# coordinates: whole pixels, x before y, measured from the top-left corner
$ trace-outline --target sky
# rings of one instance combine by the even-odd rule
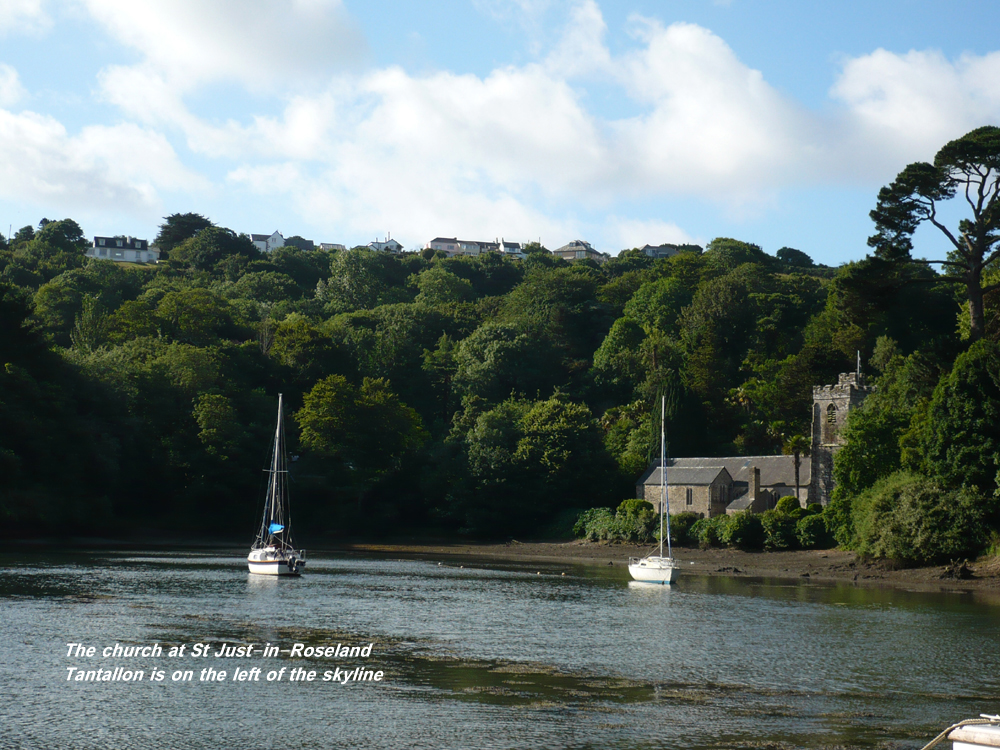
[[[238,232],[292,235],[351,246],[391,236],[412,250],[439,236],[476,240],[540,241],[551,250],[579,238],[610,254],[648,243],[704,243],[721,236],[756,243],[769,253],[791,246],[830,266],[863,258],[878,190],[913,161],[930,161],[942,145],[981,125],[1000,124],[1000,5],[992,1],[871,0],[806,3],[796,0],[144,0],[0,0],[0,234],[45,219],[77,219],[88,236],[126,234],[152,240],[166,215],[194,211]],[[938,259],[944,247],[932,230],[918,231],[917,254]]]

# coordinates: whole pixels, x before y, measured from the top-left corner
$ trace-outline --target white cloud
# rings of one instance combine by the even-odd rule
[[[0,5],[0,36],[10,33],[18,32],[36,34],[47,30],[51,25],[51,19],[42,7],[42,0],[1,0]]]
[[[129,124],[111,127],[97,126],[85,128],[78,136],[70,136],[59,122],[49,117],[30,112],[15,114],[0,109],[0,195],[11,200],[27,201],[42,205],[58,204],[60,210],[113,206],[116,210],[143,214],[158,209],[158,189],[198,190],[207,188],[207,183],[180,165],[172,149],[162,136]]]
[[[239,159],[244,165],[229,175],[233,183],[290,197],[315,224],[334,221],[352,228],[401,226],[418,237],[439,232],[515,236],[569,236],[581,222],[564,216],[567,204],[602,210],[628,196],[698,194],[733,205],[771,200],[770,191],[786,183],[805,155],[800,136],[808,129],[807,117],[767,85],[760,73],[744,66],[722,39],[699,27],[681,23],[668,27],[639,19],[634,23],[643,48],[614,59],[604,44],[605,24],[594,1],[579,2],[562,42],[542,63],[500,68],[483,77],[442,72],[416,77],[397,67],[338,77],[324,93],[291,98],[281,117],[255,117],[245,123],[210,124],[190,113],[174,87],[149,66],[106,70],[101,79],[106,96],[136,115],[182,128],[193,151]],[[615,82],[647,112],[629,120],[603,120],[585,108],[585,95],[568,80],[591,75]],[[639,244],[639,223],[608,230],[618,243]],[[272,162],[302,164],[302,179],[277,179]],[[655,223],[643,229],[660,232],[679,239],[689,238],[669,223]]]
[[[951,62],[938,51],[912,51],[900,55],[880,48],[873,53],[845,61],[840,75],[831,90],[831,96],[847,105],[853,142],[868,144],[865,154],[880,163],[895,164],[916,159],[929,160],[944,143],[962,135],[975,127],[1000,122],[1000,51],[980,56],[964,55]]]
[[[545,61],[546,68],[555,74],[567,77],[581,76],[590,73],[608,72],[612,65],[611,55],[604,42],[607,27],[600,10],[595,0],[583,0],[571,10],[569,23],[564,30],[558,43]]]
[[[665,28],[653,21],[635,18],[635,33],[646,45],[619,62],[619,78],[634,99],[649,106],[646,114],[614,124],[620,175],[615,185],[631,184],[642,192],[693,193],[726,201],[757,200],[760,192],[795,180],[811,130],[808,116],[769,85],[760,72],[745,66],[721,39],[702,27],[678,23]]]
[[[934,52],[889,53],[883,50],[845,61],[830,94],[837,107],[813,113],[769,84],[762,72],[748,67],[722,39],[703,27],[633,17],[630,29],[636,41],[633,51],[613,56],[605,42],[607,27],[596,0],[573,1],[560,37],[536,63],[499,67],[484,77],[445,71],[415,76],[396,66],[358,74],[343,67],[361,44],[338,1],[300,0],[287,8],[262,0],[244,3],[237,14],[224,0],[82,0],[119,41],[134,47],[144,58],[137,65],[108,67],[100,74],[101,95],[148,129],[179,130],[195,154],[232,161],[228,185],[288,201],[312,224],[362,236],[391,230],[411,246],[439,233],[522,239],[541,236],[554,246],[586,229],[620,247],[692,240],[681,227],[665,219],[600,218],[606,210],[622,214],[624,201],[690,195],[724,206],[730,217],[758,217],[773,207],[782,191],[846,181],[865,185],[916,158],[930,158],[940,145],[976,126],[1000,120],[1000,53],[949,60]],[[280,92],[281,114],[246,114],[222,122],[197,115],[188,95],[199,84],[234,81],[252,91]],[[492,13],[540,19],[556,2],[548,0],[479,0],[478,6]],[[589,96],[599,85],[628,100],[634,117],[600,114]],[[167,176],[176,160],[172,152],[159,171]]]
[[[173,86],[182,91],[204,83],[218,81],[238,81],[251,90],[260,91],[314,84],[353,62],[364,50],[363,40],[350,21],[339,0],[292,0],[278,3],[271,0],[168,0],[82,0],[90,12],[120,42],[137,50],[144,58],[143,66],[161,75]]]
[[[622,249],[641,247],[646,244],[658,245],[663,244],[699,244],[694,238],[676,224],[655,219],[647,220],[638,220],[614,217],[609,217],[608,224],[605,230],[606,241],[614,248],[613,252]]]
[[[0,63],[0,107],[8,107],[17,103],[24,97],[26,93],[20,82],[17,71],[12,67],[8,65]]]

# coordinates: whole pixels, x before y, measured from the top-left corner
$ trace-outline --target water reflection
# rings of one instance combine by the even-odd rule
[[[632,582],[623,568],[515,565],[311,555],[306,576],[292,580],[248,575],[240,549],[230,555],[187,553],[16,554],[4,557],[0,586],[2,687],[15,716],[0,725],[2,747],[176,747],[315,747],[639,747],[842,746],[875,747],[888,741],[915,747],[945,724],[1000,707],[1000,647],[995,608],[964,597],[686,574],[673,586]],[[381,684],[285,684],[278,693],[266,683],[65,684],[68,641],[99,644],[311,644],[374,644],[369,665],[386,673]],[[278,657],[266,666],[325,671],[362,665],[360,660]],[[240,660],[209,657],[214,667],[233,671]],[[194,673],[203,665],[185,661]]]

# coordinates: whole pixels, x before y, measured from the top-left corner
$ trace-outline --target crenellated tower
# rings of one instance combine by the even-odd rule
[[[813,386],[813,406],[811,448],[811,483],[808,503],[818,502],[825,506],[829,502],[833,487],[833,460],[836,453],[843,444],[841,433],[849,411],[859,405],[875,389],[865,384],[859,368],[858,372],[840,374],[837,385]]]

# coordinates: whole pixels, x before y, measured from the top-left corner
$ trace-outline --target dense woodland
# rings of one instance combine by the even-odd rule
[[[878,196],[871,256],[835,269],[816,267],[805,252],[785,247],[770,255],[754,244],[724,237],[655,262],[635,249],[622,252],[605,264],[562,261],[535,244],[523,262],[496,254],[449,258],[430,252],[396,255],[361,248],[330,252],[289,245],[263,256],[247,238],[193,213],[167,216],[156,239],[166,259],[149,267],[86,258],[82,228],[70,218],[27,227],[0,243],[0,508],[6,534],[72,533],[251,534],[255,529],[279,391],[287,403],[294,514],[303,544],[316,547],[335,537],[413,534],[534,537],[564,533],[582,509],[618,505],[659,449],[658,400],[666,395],[669,450],[673,456],[764,454],[807,449],[812,388],[855,368],[857,352],[877,392],[848,419],[848,442],[836,462],[837,498],[822,515],[838,542],[868,554],[914,562],[980,551],[995,539],[997,474],[1000,452],[1000,297],[990,287],[1000,276],[993,257],[996,174],[1000,135],[986,127],[944,147],[934,164],[912,165]],[[942,237],[958,238],[941,273],[910,257],[909,237],[942,200],[964,200],[962,179],[982,185],[963,226],[942,229]]]

